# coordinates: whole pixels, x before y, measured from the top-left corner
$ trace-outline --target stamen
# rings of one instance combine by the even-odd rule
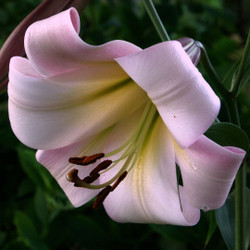
[[[66,177],[69,182],[75,182],[78,178],[79,180],[78,174],[78,170],[76,169],[72,169],[67,175]]]
[[[124,179],[127,175],[129,173],[126,171],[124,172],[120,175],[116,181],[112,186],[111,188],[111,192],[115,190],[115,189]]]
[[[92,183],[93,182],[100,177],[100,174],[96,173],[93,175],[85,177],[82,181],[88,184]]]
[[[83,159],[83,165],[88,165],[93,163],[97,161],[96,160],[103,158],[105,155],[104,153],[99,153],[97,154],[93,154],[95,155],[88,156]]]
[[[97,196],[94,202],[92,207],[95,209],[98,209],[104,201],[106,197],[107,197],[110,192],[112,188],[109,184],[108,186],[103,189]]]
[[[81,157],[73,157],[69,158],[69,162],[73,164],[79,165],[83,165],[83,160],[87,157],[85,156]]]
[[[150,131],[154,125],[158,117],[157,111],[154,105],[149,101],[146,106],[138,126],[134,132],[128,140],[124,144],[117,148],[112,151],[105,153],[100,153],[87,156],[87,151],[88,152],[92,151],[99,140],[100,139],[96,140],[81,153],[86,155],[86,156],[80,157],[73,157],[69,158],[69,162],[74,164],[81,165],[89,165],[104,157],[107,159],[111,156],[117,155],[117,158],[113,160],[104,160],[99,162],[96,167],[93,167],[89,175],[82,179],[79,178],[77,169],[74,169],[69,172],[67,176],[68,181],[73,182],[74,186],[78,187],[87,188],[92,190],[97,189],[101,190],[97,196],[93,204],[93,208],[95,209],[99,208],[109,194],[109,193],[114,191],[117,187],[125,178],[130,170],[134,167],[136,162],[140,156],[140,153],[145,141],[148,137]],[[91,184],[100,177],[101,174],[104,174],[109,171],[116,167],[120,168],[113,177],[109,179],[103,183]]]
[[[81,185],[82,180],[79,178],[78,174],[78,170],[76,169],[72,169],[67,175],[66,177],[68,181],[73,182],[75,187],[80,187]]]
[[[109,167],[112,163],[112,161],[110,160],[106,160],[102,162],[97,166],[97,167],[90,172],[90,176],[96,175],[98,173],[102,170],[103,170]]]
[[[73,164],[80,165],[89,165],[95,162],[97,161],[95,160],[101,159],[106,154],[102,153],[97,153],[99,154],[95,154],[90,156],[77,157],[73,157],[69,158],[69,162]]]

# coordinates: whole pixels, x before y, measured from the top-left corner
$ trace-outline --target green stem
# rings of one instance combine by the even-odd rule
[[[144,4],[149,16],[150,16],[151,20],[153,23],[162,41],[169,41],[171,40],[161,21],[161,20],[156,10],[152,1],[153,0],[143,0]]]
[[[240,127],[241,126],[240,121],[239,115],[237,102],[236,100],[230,92],[228,92],[228,94],[226,98],[224,98],[224,102],[226,107],[229,118],[229,121],[234,124]]]
[[[245,204],[245,191],[246,183],[245,179],[246,173],[246,168],[245,164],[242,164],[236,176],[235,185],[235,250],[244,250],[245,248]],[[240,127],[240,122],[238,109],[236,100],[234,97],[227,105],[229,116],[230,121]]]
[[[242,58],[240,62],[239,68],[238,70],[235,78],[232,85],[231,91],[234,97],[238,95],[240,91],[242,86],[241,82],[243,75],[246,62],[249,55],[250,47],[250,32],[249,30],[248,36],[245,47]]]
[[[199,45],[199,46],[201,50],[201,62],[203,65],[208,75],[212,81],[211,84],[213,88],[222,98],[225,102],[225,99],[228,100],[230,99],[230,94],[229,92],[224,86],[220,80],[218,76],[211,63],[205,48],[200,42]]]
[[[245,185],[246,168],[245,164],[242,164],[237,174],[235,184],[235,235],[235,250],[243,250],[246,248],[245,243],[245,215],[245,189],[246,183]]]

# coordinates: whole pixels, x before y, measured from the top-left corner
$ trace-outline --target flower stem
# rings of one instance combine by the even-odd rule
[[[242,250],[246,249],[245,242],[245,228],[246,230],[245,223],[245,212],[246,214],[245,205],[245,189],[246,183],[245,179],[246,173],[246,165],[242,164],[237,174],[235,184],[235,235],[235,250]]]
[[[250,32],[249,30],[248,36],[245,47],[242,58],[240,62],[240,64],[235,78],[232,84],[231,91],[234,96],[236,96],[238,95],[240,91],[242,86],[242,82],[241,82],[243,75],[246,62],[249,55],[250,47]]]
[[[203,65],[207,73],[211,79],[211,84],[214,89],[222,98],[225,102],[225,99],[229,100],[230,98],[230,94],[228,90],[224,87],[216,72],[213,67],[211,63],[205,48],[200,42],[199,45],[199,46],[201,50],[201,62]]]
[[[162,41],[169,41],[171,40],[161,21],[161,20],[156,10],[152,1],[153,0],[143,0],[143,2],[145,6],[146,10],[152,21]]]

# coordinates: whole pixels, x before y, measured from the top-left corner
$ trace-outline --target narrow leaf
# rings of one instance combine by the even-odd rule
[[[43,224],[45,223],[48,217],[48,212],[46,199],[44,193],[40,190],[42,189],[37,189],[34,199],[34,202],[36,213],[38,217]]]
[[[204,249],[207,246],[211,239],[217,227],[217,224],[215,215],[215,211],[210,211],[210,218],[209,227],[206,239]]]
[[[216,217],[217,223],[223,238],[226,244],[230,250],[234,250],[235,244],[235,196],[234,194],[231,194],[228,198],[226,202],[220,209],[216,210]]]

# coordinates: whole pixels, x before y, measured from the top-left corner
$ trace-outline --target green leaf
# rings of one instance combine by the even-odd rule
[[[23,212],[19,211],[16,211],[14,217],[14,222],[17,228],[18,233],[22,238],[29,239],[36,239],[38,238],[38,234],[36,229],[33,223],[28,216],[26,216]]]
[[[176,226],[170,225],[164,225],[150,224],[150,226],[153,230],[154,231],[159,234],[164,238],[169,239],[173,239],[181,242],[186,243],[190,242],[191,238],[192,237],[190,237],[192,233],[187,233],[186,228],[181,228]]]
[[[210,127],[206,132],[205,135],[209,138],[217,143],[222,146],[233,146],[238,147],[246,151],[248,150],[249,146],[249,140],[247,134],[239,127],[230,123],[226,123],[222,122],[222,123],[215,124]]]
[[[20,211],[16,211],[14,217],[14,222],[16,226],[19,236],[22,239],[26,242],[28,246],[29,246],[33,249],[38,250],[48,250],[48,249],[44,243],[39,237],[38,233],[32,221],[27,215]]]
[[[0,231],[0,246],[3,245],[4,242],[7,236],[7,233],[3,231]]]
[[[52,191],[53,189],[52,183],[53,179],[52,178],[46,169],[37,162],[35,156],[35,152],[32,150],[21,147],[19,148],[18,149],[18,154],[19,160],[24,171],[31,181],[37,186],[43,189],[46,189]]]
[[[21,250],[33,250],[30,245],[29,247],[26,242],[23,240],[19,238],[17,239],[15,239],[9,242],[5,245],[4,246],[2,249],[3,250],[18,250],[16,249]]]
[[[217,223],[223,238],[225,242],[230,250],[234,250],[235,242],[235,199],[234,194],[231,194],[228,198],[226,202],[220,209],[216,210],[216,217]]]
[[[249,227],[250,223],[250,190],[248,187],[246,190],[246,224],[245,222],[246,228],[246,235],[245,233],[246,239],[246,248],[247,250],[250,245],[250,225]]]
[[[235,193],[232,193],[228,198],[224,206],[217,210],[216,211],[216,218],[220,231],[225,242],[230,250],[234,250],[235,242]],[[245,245],[247,250],[250,245],[250,229],[249,224],[250,226],[250,189],[246,188],[246,193],[245,198],[246,196],[245,211],[245,227],[246,225],[245,234]]]
[[[205,243],[205,247],[204,248],[207,246],[211,239],[217,227],[217,224],[215,215],[215,211],[210,211],[210,217],[209,228],[206,239]]]
[[[48,216],[48,212],[46,199],[44,193],[40,190],[42,189],[37,189],[34,199],[34,202],[36,213],[41,222],[44,223],[47,221]]]
[[[59,215],[50,225],[48,235],[48,243],[51,249],[61,249],[59,247],[67,244],[84,245],[85,248],[90,249],[101,249],[106,242],[110,240],[108,233],[109,228],[103,228],[103,225],[96,220],[82,214],[66,213]]]

